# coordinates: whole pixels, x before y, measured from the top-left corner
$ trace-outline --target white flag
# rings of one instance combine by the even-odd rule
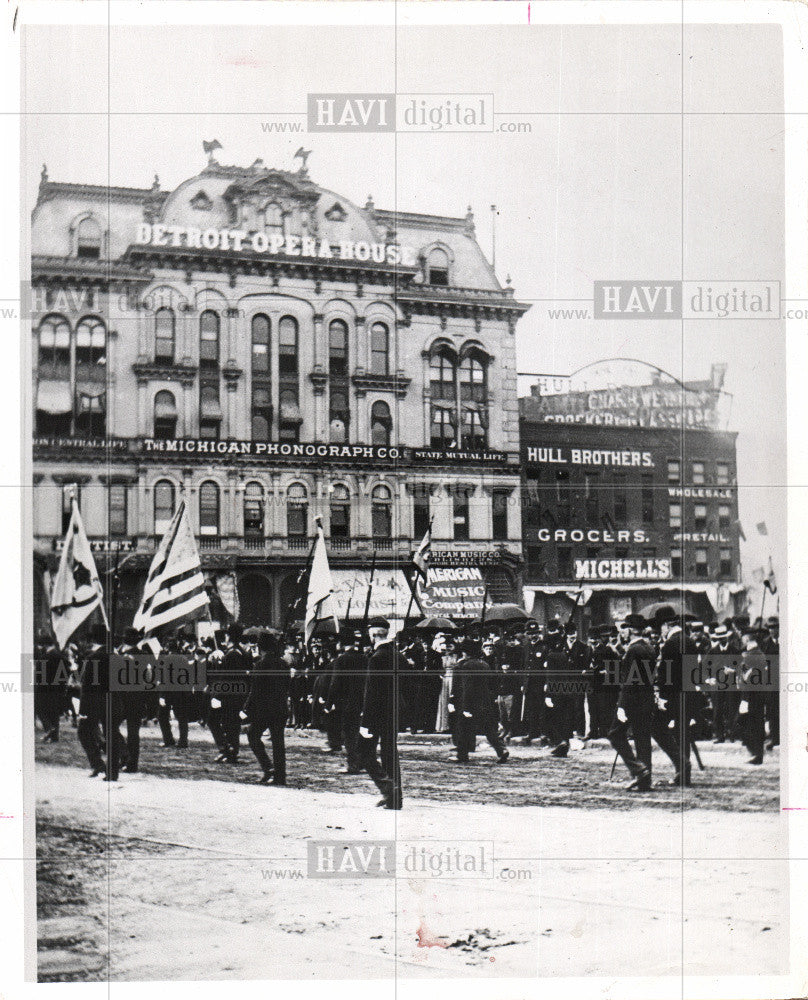
[[[318,522],[317,535],[313,552],[309,580],[305,622],[305,641],[309,641],[316,625],[321,620],[333,619],[335,631],[339,630],[333,595],[334,588],[329,566],[322,526]]]
[[[161,541],[149,570],[142,601],[133,621],[133,627],[147,636],[151,635],[159,628],[185,617],[209,603],[199,556],[188,519],[184,500],[182,501]]]
[[[412,561],[416,571],[423,581],[427,581],[427,573],[431,557],[431,521],[417,550],[413,556]]]
[[[83,623],[96,607],[100,606],[106,624],[106,616],[103,605],[103,590],[75,498],[71,498],[71,516],[51,597],[51,622],[59,648],[63,649],[74,632]]]

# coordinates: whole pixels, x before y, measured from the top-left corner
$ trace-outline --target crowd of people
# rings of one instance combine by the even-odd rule
[[[390,622],[380,617],[335,631],[332,623],[321,623],[307,643],[299,633],[282,634],[272,629],[231,627],[200,640],[193,624],[185,624],[163,639],[163,651],[195,667],[184,685],[155,683],[121,683],[121,665],[149,652],[137,630],[127,629],[115,646],[104,625],[90,625],[83,641],[72,641],[61,651],[47,634],[39,634],[36,652],[35,709],[47,741],[59,741],[62,718],[69,715],[94,775],[110,780],[139,770],[140,730],[145,721],[158,721],[164,746],[188,747],[189,723],[206,725],[215,741],[217,763],[230,767],[240,760],[243,733],[260,769],[261,784],[286,785],[286,728],[322,730],[331,753],[344,753],[347,774],[368,774],[381,792],[380,806],[400,810],[403,801],[398,745],[400,733],[447,733],[457,764],[467,763],[481,735],[492,746],[498,763],[507,763],[511,740],[545,747],[553,757],[567,757],[573,740],[608,739],[629,772],[631,791],[644,792],[652,788],[652,739],[673,763],[675,785],[691,785],[693,754],[700,761],[695,740],[742,741],[754,766],[779,742],[779,696],[769,666],[779,654],[779,620],[775,617],[753,623],[744,615],[707,625],[664,605],[649,619],[632,613],[619,622],[594,627],[584,642],[575,623],[554,620],[543,626],[531,618],[501,622],[427,622],[391,635]],[[268,733],[272,757],[263,740]]]

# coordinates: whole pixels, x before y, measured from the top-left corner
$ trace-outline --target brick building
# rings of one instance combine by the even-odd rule
[[[682,597],[687,608],[710,620],[720,611],[734,607],[734,595],[741,592],[737,504],[736,434],[719,428],[723,370],[717,365],[710,381],[681,385],[644,366],[635,366],[635,384],[610,386],[585,389],[562,383],[565,391],[548,393],[538,384],[520,402],[521,443],[524,479],[523,518],[526,599],[538,619],[569,615],[577,600],[576,616],[596,624],[658,600]]]

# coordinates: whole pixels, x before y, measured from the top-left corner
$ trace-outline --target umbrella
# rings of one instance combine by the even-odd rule
[[[257,639],[266,629],[256,626],[250,626],[244,630],[242,634],[244,638],[253,639]]]
[[[677,599],[672,600],[652,603],[641,609],[639,613],[643,617],[649,622],[653,622],[661,610],[671,611],[678,617],[688,620],[697,620],[695,615],[688,611],[681,600]]]
[[[449,619],[444,617],[430,616],[424,619],[415,625],[415,628],[427,630],[444,631],[456,630],[456,625]]]
[[[515,604],[511,603],[492,604],[487,610],[485,617],[485,623],[508,622],[531,620],[531,616],[522,608]]]

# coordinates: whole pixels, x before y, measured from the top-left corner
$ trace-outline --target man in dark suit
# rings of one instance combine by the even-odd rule
[[[545,681],[545,702],[547,725],[547,732],[552,748],[551,755],[562,758],[567,756],[575,725],[576,695],[569,689],[574,679],[564,632],[559,622],[551,620],[546,629],[546,645],[543,662]]]
[[[674,782],[688,787],[691,783],[691,752],[690,721],[694,713],[697,695],[691,678],[686,676],[686,657],[696,657],[700,651],[698,641],[685,633],[682,620],[672,607],[662,607],[655,620],[661,630],[662,640],[656,683],[659,697],[657,708],[658,719],[654,728],[665,727],[672,731],[675,743],[679,751]]]
[[[578,637],[578,628],[574,621],[570,618],[565,627],[565,639],[569,664],[570,676],[573,681],[577,677],[588,681],[591,662],[591,648]],[[586,730],[585,707],[586,694],[583,688],[579,691],[571,691],[573,731],[581,738],[585,738]]]
[[[58,742],[61,716],[67,705],[67,684],[71,673],[67,656],[60,651],[55,641],[48,631],[44,629],[40,631],[35,651],[35,707],[44,731],[43,742]]]
[[[110,693],[108,634],[105,625],[97,624],[90,627],[88,647],[82,660],[80,705],[77,735],[92,768],[92,778],[106,770],[105,781],[118,781],[123,742],[119,727],[122,717],[120,693]],[[101,751],[105,743],[106,765]],[[103,743],[99,735],[99,728],[103,733]]]
[[[241,714],[249,723],[247,736],[249,745],[262,769],[261,784],[286,785],[285,725],[287,720],[290,682],[290,672],[288,664],[282,659],[279,640],[273,633],[266,631],[259,634],[257,644],[260,657],[249,675],[250,690]],[[262,738],[268,728],[272,745],[272,763],[268,757]]]
[[[367,660],[362,650],[362,632],[348,629],[344,631],[342,638],[343,651],[333,660],[328,696],[328,701],[331,711],[337,713],[341,726],[341,734],[346,752],[348,774],[359,774],[362,770],[362,762],[359,752],[359,734],[367,669]]]
[[[638,792],[649,792],[652,787],[652,767],[651,744],[652,731],[658,744],[677,767],[679,760],[679,752],[672,733],[660,725],[655,727],[654,716],[656,707],[654,694],[655,666],[654,651],[641,634],[647,623],[640,615],[630,614],[617,626],[624,651],[620,663],[620,686],[615,718],[608,734],[611,743],[624,762],[632,777],[628,789]],[[628,736],[629,727],[633,736],[636,752],[631,747]]]
[[[390,809],[402,809],[403,799],[397,742],[398,730],[398,651],[394,642],[387,640],[390,625],[386,619],[379,617],[369,620],[368,631],[373,648],[369,659],[360,724],[360,737],[359,748],[362,765],[384,796],[377,805]],[[380,750],[381,764],[377,758],[377,746]]]
[[[222,738],[224,747],[224,757],[227,763],[237,764],[240,747],[241,710],[245,701],[248,673],[252,665],[249,643],[244,641],[242,626],[234,622],[228,629],[228,637],[231,644],[229,649],[224,653],[219,670],[221,714],[220,712]]]
[[[458,763],[468,763],[468,753],[474,749],[477,731],[484,735],[497,754],[498,762],[503,763],[510,757],[498,730],[498,717],[496,703],[496,693],[498,678],[493,666],[483,659],[479,642],[467,636],[460,644],[461,660],[455,665],[449,703],[454,712]]]
[[[145,714],[145,691],[137,685],[140,678],[135,678],[133,686],[121,692],[120,696],[122,717],[126,724],[125,762],[122,770],[127,773],[135,773],[139,770],[140,728]],[[120,657],[141,655],[138,645],[142,637],[136,629],[129,627],[124,631],[123,640],[117,651]]]

